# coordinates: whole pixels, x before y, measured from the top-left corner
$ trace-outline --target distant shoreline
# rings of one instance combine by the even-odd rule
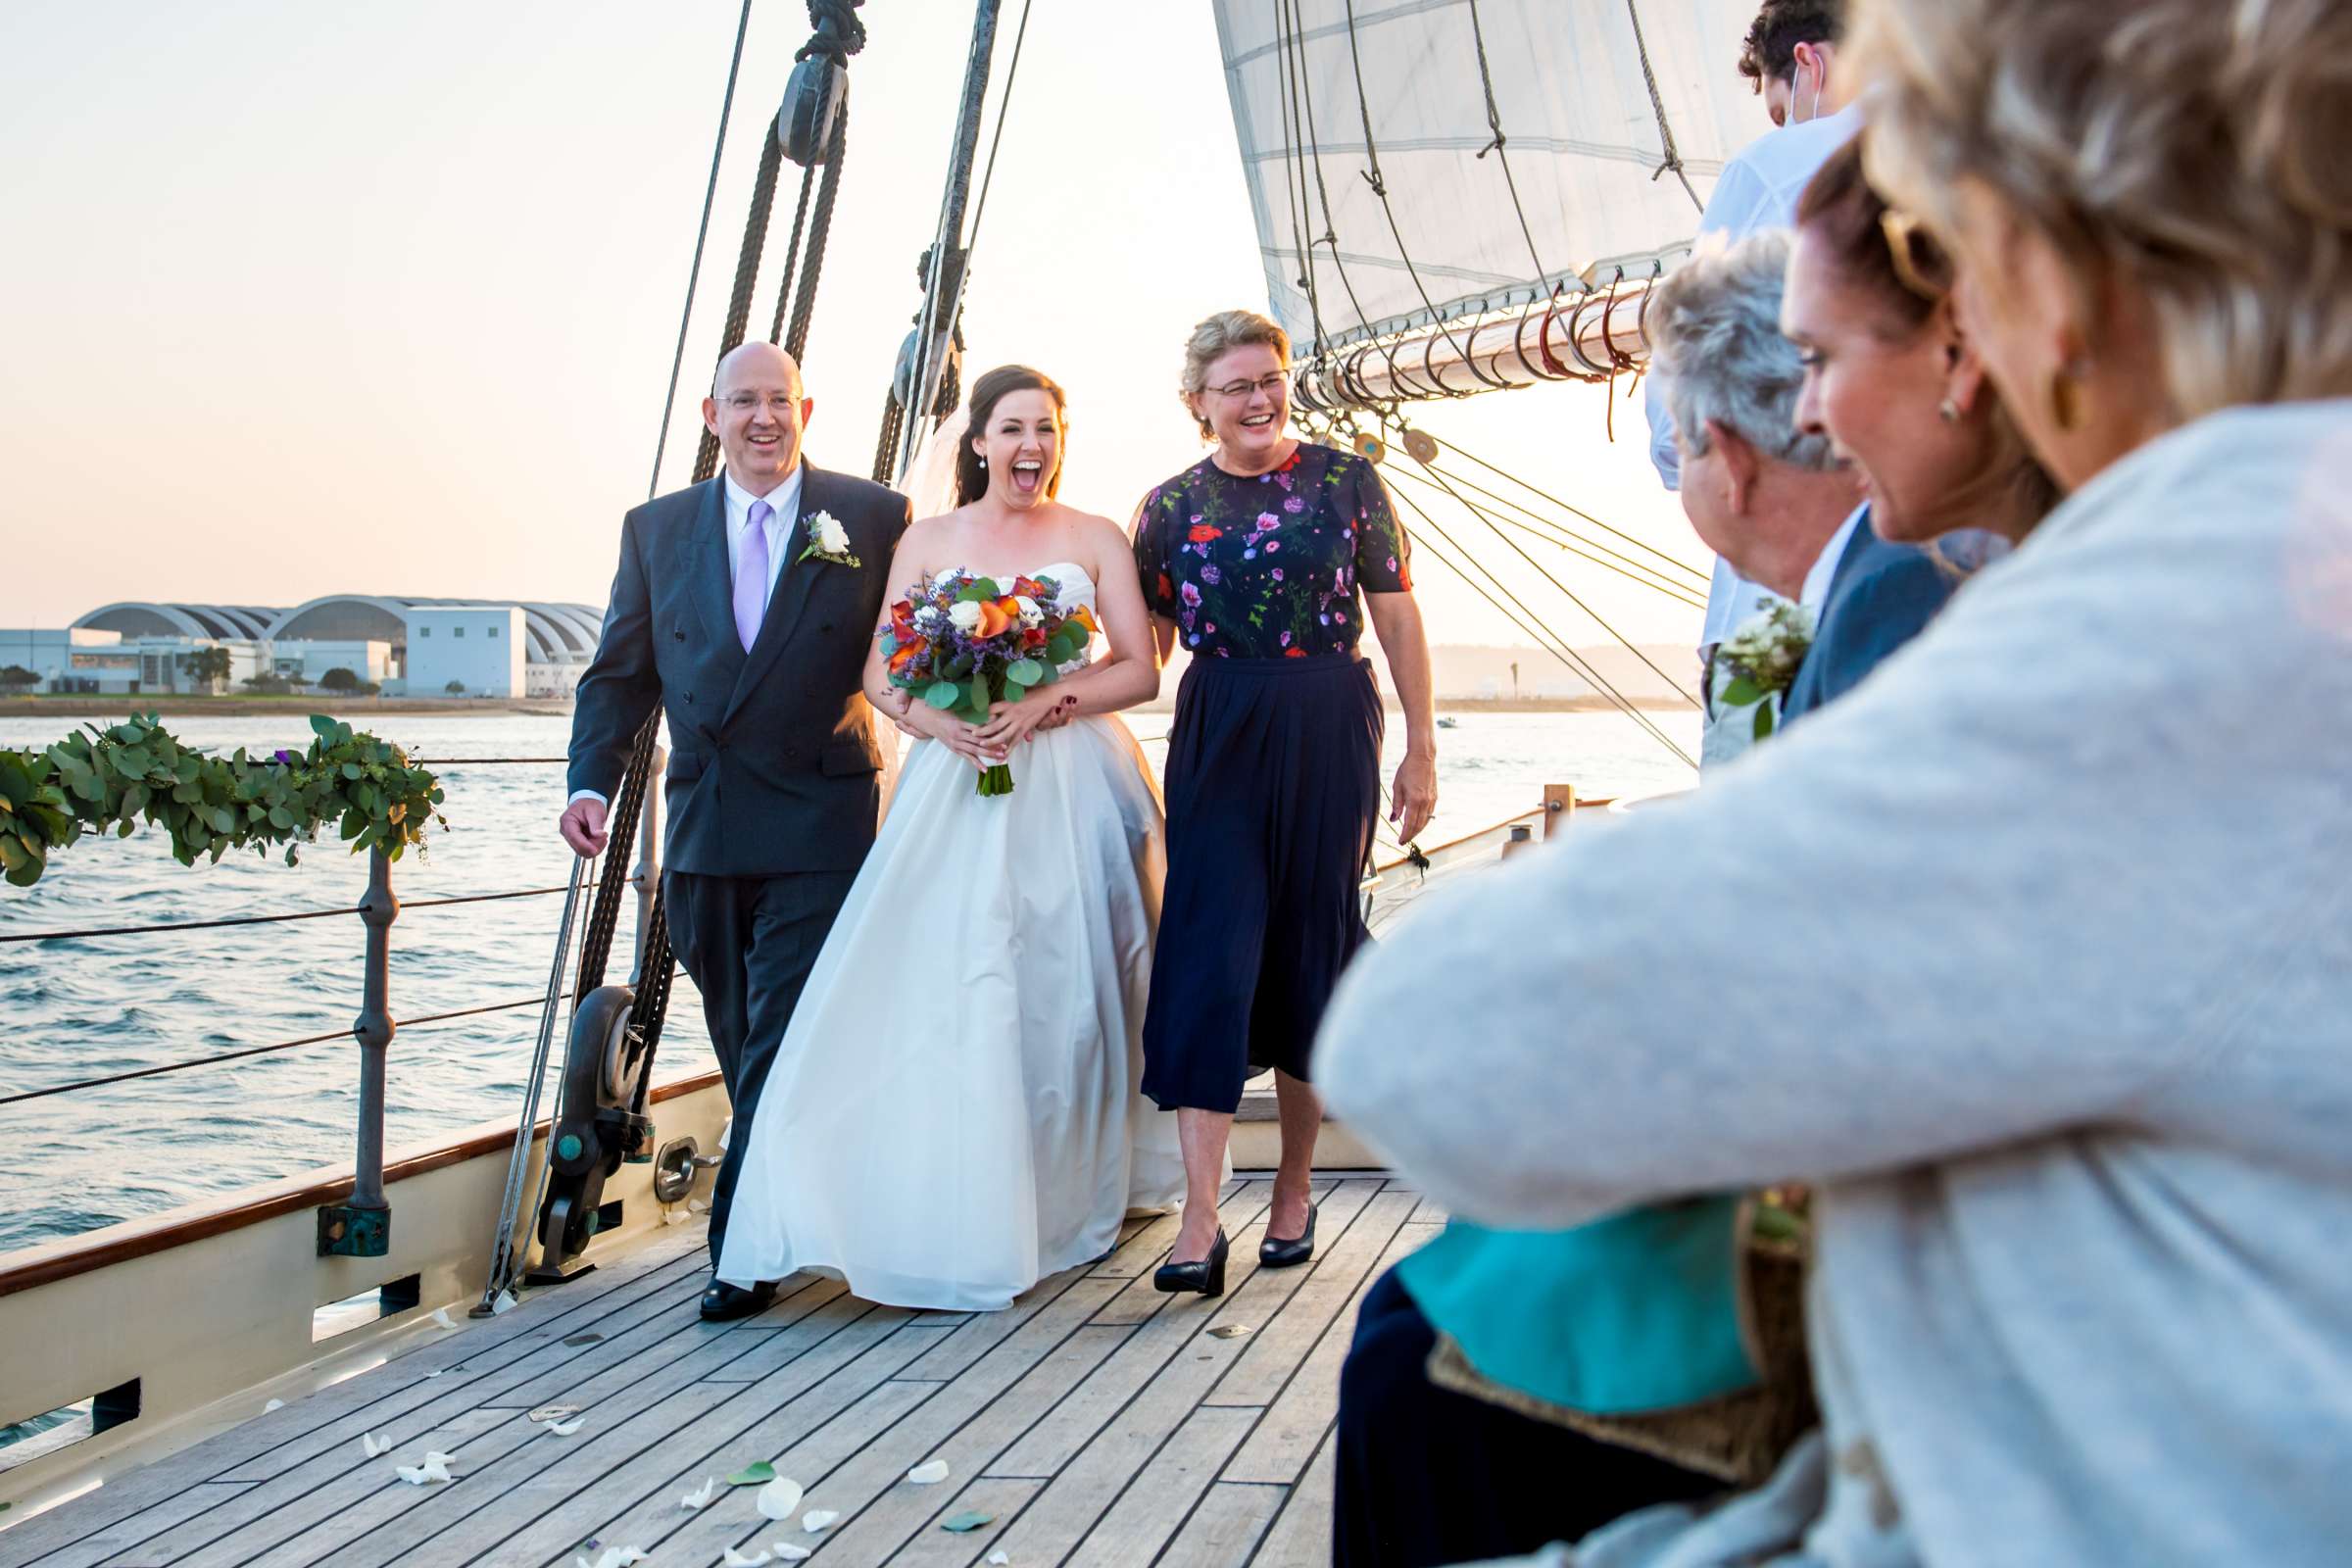
[[[312,696],[236,696],[205,697],[164,694],[116,697],[62,695],[0,698],[0,717],[53,717],[69,719],[119,718],[133,712],[177,716],[307,715],[323,712],[346,718],[362,714],[470,716],[537,715],[562,717],[570,713],[570,702],[557,699],[452,699],[355,697],[327,694]]]
[[[151,711],[167,716],[297,715],[324,712],[348,719],[364,714],[458,716],[569,716],[572,704],[558,699],[471,699],[294,697],[260,696],[197,697],[163,694],[128,698],[98,698],[71,695],[0,698],[0,719],[37,717],[76,720],[115,718]],[[1609,711],[1616,706],[1604,696],[1494,698],[1449,696],[1436,700],[1441,713],[1548,713]],[[1633,699],[1632,707],[1644,711],[1688,711],[1690,705],[1676,699],[1644,697]],[[1163,714],[1173,711],[1172,697],[1144,705],[1134,711]],[[1387,694],[1388,709],[1398,710],[1394,694]]]

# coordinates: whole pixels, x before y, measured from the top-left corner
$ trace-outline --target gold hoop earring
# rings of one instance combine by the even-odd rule
[[[2051,374],[2051,416],[2061,430],[2082,430],[2083,396],[2082,392],[2082,377],[2088,368],[2082,360],[2069,360]]]

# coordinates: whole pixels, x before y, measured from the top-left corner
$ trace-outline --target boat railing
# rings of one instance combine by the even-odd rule
[[[391,927],[403,912],[567,894],[571,886],[515,889],[402,902],[392,890],[392,861],[379,850],[370,851],[368,887],[355,908],[324,907],[189,921],[165,921],[0,934],[0,947],[223,929],[358,915],[364,929],[365,956],[360,1012],[347,1028],[0,1095],[0,1107],[350,1039],[361,1049],[353,1192],[347,1201],[320,1208],[318,1253],[381,1257],[389,1249],[389,1204],[382,1190],[386,1065],[391,1042],[401,1028],[410,1029],[569,1001],[573,993],[556,990],[404,1019],[393,1014],[391,988]],[[659,880],[660,811],[648,808],[640,817],[636,863],[627,879],[640,896],[637,960],[642,965],[646,906]],[[563,757],[418,759],[419,763],[448,771],[481,767],[564,764]]]

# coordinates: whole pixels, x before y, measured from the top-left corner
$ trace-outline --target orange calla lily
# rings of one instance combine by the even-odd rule
[[[1091,633],[1100,633],[1100,627],[1088,607],[1080,604],[1072,607],[1068,618],[1079,622]]]
[[[890,656],[888,666],[892,673],[902,672],[909,663],[927,652],[928,648],[927,640],[918,637],[911,642],[904,644]]]
[[[982,639],[993,639],[1002,634],[1016,617],[1005,611],[1002,601],[981,601],[981,618],[977,631]]]

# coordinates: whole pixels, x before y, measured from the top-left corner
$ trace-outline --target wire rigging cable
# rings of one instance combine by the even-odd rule
[[[662,418],[648,493],[649,502],[658,493],[662,464],[681,372],[693,304],[715,197],[715,190],[753,1],[743,0],[737,32],[734,41],[709,176],[669,378],[662,405]]]

